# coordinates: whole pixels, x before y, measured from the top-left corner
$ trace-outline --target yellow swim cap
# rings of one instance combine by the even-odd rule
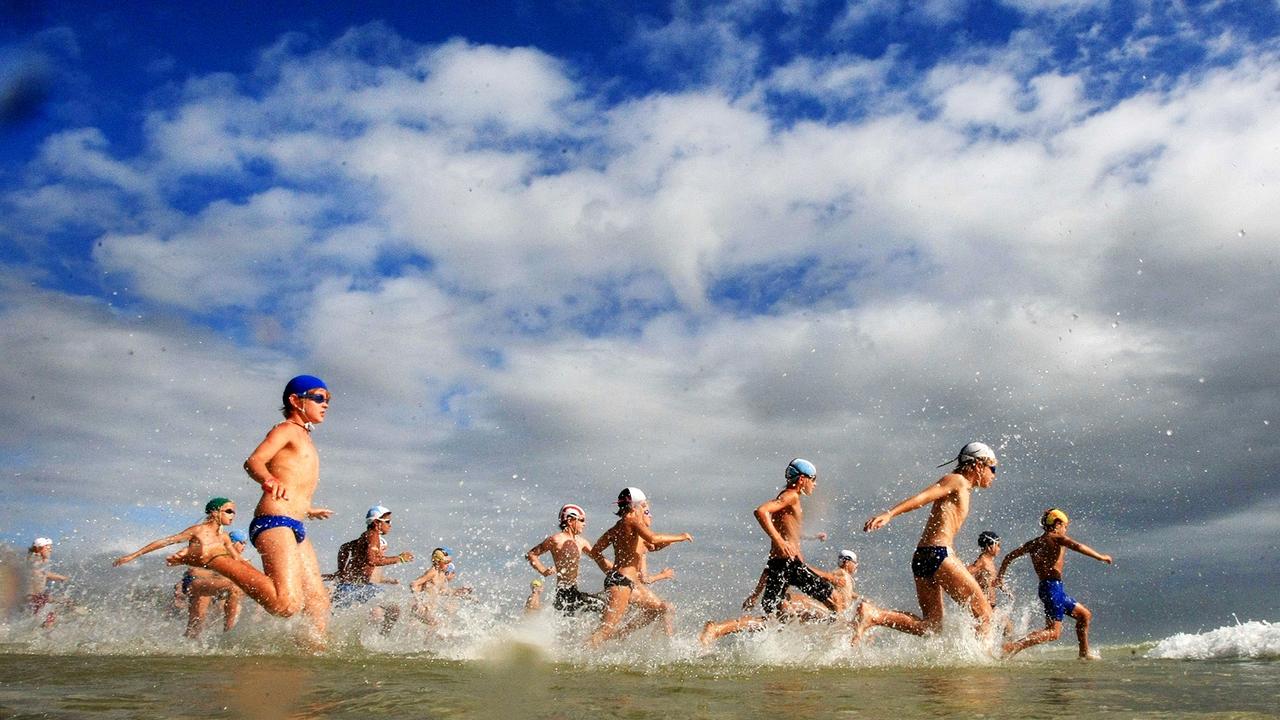
[[[535,579],[531,581],[531,588],[536,589],[542,587],[543,583],[542,579]]]
[[[1056,508],[1052,508],[1045,511],[1041,519],[1041,525],[1046,530],[1051,530],[1056,522],[1060,521],[1064,524],[1069,522],[1068,514],[1061,510]]]

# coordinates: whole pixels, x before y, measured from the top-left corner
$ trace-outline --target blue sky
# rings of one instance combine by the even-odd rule
[[[1279,345],[1269,309],[1276,305],[1280,84],[1276,4],[1059,1],[792,2],[646,3],[624,13],[607,3],[363,3],[358,11],[318,4],[160,8],[147,4],[7,3],[0,35],[0,336],[7,362],[0,413],[0,535],[15,545],[50,534],[73,556],[136,545],[189,519],[211,494],[254,500],[239,465],[273,420],[280,386],[301,371],[326,377],[337,399],[317,438],[325,458],[320,501],[341,513],[312,533],[326,558],[375,501],[415,519],[397,528],[405,543],[468,545],[477,564],[497,569],[544,534],[564,501],[587,506],[598,532],[619,488],[640,485],[663,511],[658,524],[699,536],[670,560],[689,574],[672,592],[740,601],[767,549],[749,510],[772,494],[790,457],[810,457],[824,474],[811,520],[864,556],[864,581],[886,600],[911,603],[905,563],[922,517],[866,537],[860,522],[934,478],[934,466],[971,438],[997,445],[1005,463],[998,486],[977,500],[971,530],[1028,538],[1044,506],[1067,507],[1082,538],[1123,560],[1112,570],[1073,563],[1092,606],[1152,633],[1224,624],[1232,613],[1274,621],[1277,601],[1246,589],[1280,579],[1248,559],[1275,552]],[[1143,605],[1154,591],[1169,597],[1169,614],[1153,618]]]

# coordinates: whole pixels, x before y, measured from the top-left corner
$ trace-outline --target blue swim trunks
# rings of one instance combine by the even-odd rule
[[[278,515],[261,515],[254,518],[251,523],[248,530],[250,541],[256,545],[256,537],[266,530],[278,527],[287,527],[293,530],[296,542],[300,544],[305,540],[306,535],[305,528],[302,522],[291,517]]]
[[[190,587],[195,578],[189,571],[184,573],[181,580],[182,593],[186,595],[190,593]]]
[[[1077,603],[1073,598],[1066,594],[1063,584],[1061,580],[1044,580],[1039,583],[1038,596],[1043,604],[1046,617],[1059,622],[1063,620],[1064,616],[1071,613],[1075,608]]]
[[[375,598],[382,593],[383,588],[378,585],[369,583],[337,583],[331,597],[333,607],[339,609],[348,607],[354,604],[363,604]]]

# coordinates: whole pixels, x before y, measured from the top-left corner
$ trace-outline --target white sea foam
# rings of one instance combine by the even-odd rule
[[[1252,621],[1220,628],[1200,634],[1179,634],[1163,639],[1146,654],[1148,658],[1176,659],[1280,659],[1280,625],[1262,621]]]

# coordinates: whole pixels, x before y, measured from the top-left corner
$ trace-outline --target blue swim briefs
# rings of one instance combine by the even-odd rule
[[[304,542],[306,535],[305,528],[302,522],[291,517],[279,515],[260,515],[253,519],[248,530],[250,541],[256,545],[256,537],[266,530],[278,527],[287,527],[292,529],[297,543]]]

